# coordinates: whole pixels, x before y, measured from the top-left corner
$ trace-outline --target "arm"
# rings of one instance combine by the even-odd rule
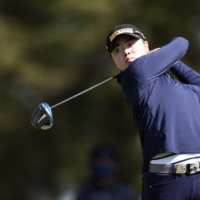
[[[146,56],[146,61],[145,61],[147,68],[146,66],[145,70],[151,78],[156,77],[164,73],[173,66],[173,64],[180,60],[185,54],[188,48],[188,41],[185,39],[181,37],[176,37],[169,41],[169,43],[168,43],[161,48],[159,49],[152,50],[151,53]]]
[[[175,62],[179,61],[185,54],[188,48],[188,41],[185,39],[181,37],[176,37],[169,41],[166,45],[161,48],[157,50],[154,50],[148,54],[145,55],[138,58],[130,64],[130,65],[124,72],[129,75],[129,77],[135,78],[137,82],[144,82],[149,81],[161,75],[171,68]]]
[[[175,63],[171,69],[170,69],[173,74],[177,76],[177,77],[182,83],[196,85],[200,86],[200,74],[199,74],[195,71],[182,62],[180,61],[179,61]]]

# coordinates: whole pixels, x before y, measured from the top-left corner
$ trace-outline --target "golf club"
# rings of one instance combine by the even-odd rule
[[[116,75],[105,80],[83,91],[65,100],[50,107],[46,102],[41,103],[34,111],[31,117],[31,124],[36,128],[44,130],[47,130],[51,128],[53,124],[53,118],[52,109],[62,104],[79,96],[101,85],[105,83],[118,77],[119,74]]]

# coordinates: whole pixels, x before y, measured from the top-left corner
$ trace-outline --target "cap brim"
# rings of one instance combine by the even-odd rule
[[[110,45],[110,48],[107,50],[111,53],[112,52],[112,48],[114,43],[115,43],[116,39],[118,39],[120,36],[125,35],[129,35],[135,38],[140,39],[142,38],[138,35],[131,33],[122,33],[118,35],[113,39],[113,40]]]

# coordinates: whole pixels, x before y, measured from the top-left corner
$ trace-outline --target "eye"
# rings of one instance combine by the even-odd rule
[[[132,46],[133,44],[134,43],[129,43],[129,46]]]
[[[130,46],[130,47],[135,44],[135,41],[132,41],[127,45]]]
[[[123,49],[119,48],[118,48],[117,47],[116,52],[119,52]]]
[[[115,53],[118,53],[122,51],[122,48],[118,48],[120,47],[113,49],[114,54]]]

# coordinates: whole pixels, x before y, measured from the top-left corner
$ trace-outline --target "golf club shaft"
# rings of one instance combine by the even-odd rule
[[[51,109],[56,107],[66,102],[79,96],[97,87],[107,82],[116,78],[118,78],[116,77],[120,74],[118,74],[105,80],[87,89],[69,98],[59,103],[52,106],[51,105]]]

